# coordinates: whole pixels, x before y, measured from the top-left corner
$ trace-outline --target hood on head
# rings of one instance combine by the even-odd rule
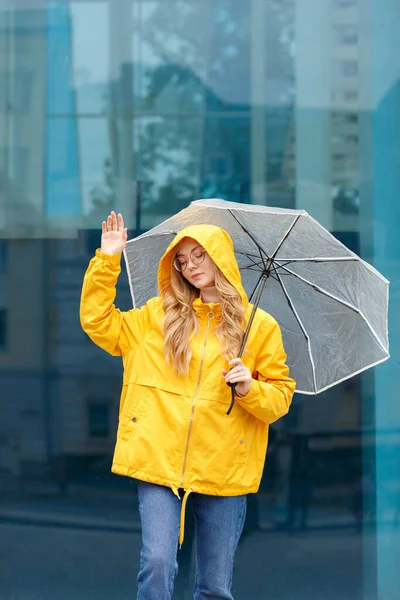
[[[248,304],[248,299],[242,284],[240,273],[234,253],[233,243],[227,232],[217,226],[204,224],[187,227],[179,231],[168,247],[160,261],[158,271],[158,285],[161,297],[163,297],[170,286],[170,276],[173,258],[175,254],[176,247],[184,238],[188,237],[197,241],[207,252],[210,257],[227,279],[235,288],[239,293],[246,308]]]

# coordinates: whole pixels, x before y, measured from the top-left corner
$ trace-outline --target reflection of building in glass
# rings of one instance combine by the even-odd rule
[[[332,116],[331,156],[332,166],[332,183],[336,230],[358,230],[359,197],[359,138],[358,115],[360,109],[359,98],[360,81],[359,76],[359,9],[358,0],[352,2],[340,3],[334,3],[332,22]]]
[[[25,196],[26,210],[20,210],[14,203],[15,222],[6,221],[0,210],[0,226],[7,228],[14,226],[32,228],[31,233],[39,233],[44,224],[43,219],[76,217],[80,216],[80,194],[75,99],[70,78],[71,28],[69,9],[65,4],[61,4],[31,10],[25,7],[18,10],[1,12],[0,35],[0,79],[2,90],[0,108],[0,165],[7,180]],[[39,223],[33,216],[41,216]],[[53,223],[46,220],[46,226]]]
[[[0,369],[2,408],[2,417],[0,421],[0,471],[13,477],[20,476],[22,462],[33,460],[44,464],[47,459],[45,451],[45,439],[43,423],[42,385],[43,349],[44,338],[43,325],[44,314],[42,281],[43,271],[43,256],[41,240],[20,239],[27,227],[40,226],[42,219],[28,198],[22,187],[8,177],[3,164],[0,169],[0,186],[1,226],[7,237],[0,240]]]
[[[2,178],[25,196],[25,210],[13,209],[19,226],[31,226],[37,223],[31,221],[31,216],[42,214],[44,192],[43,171],[43,160],[45,148],[45,92],[44,88],[45,76],[44,62],[45,58],[45,14],[42,10],[6,11],[1,13],[0,32],[0,74],[1,88],[0,119],[0,165],[2,169]],[[14,225],[6,220],[0,209],[0,227],[7,228]],[[12,200],[5,194],[10,205]]]
[[[24,466],[36,465],[45,466],[49,457],[46,451],[46,428],[45,385],[46,327],[46,305],[44,298],[43,280],[45,259],[43,240],[19,239],[7,240],[7,266],[0,270],[0,312],[2,316],[0,340],[0,369],[2,408],[2,418],[0,422],[1,458],[0,471],[14,479],[22,473]]]
[[[118,406],[121,384],[121,361],[109,356],[94,346],[81,330],[79,319],[79,301],[82,278],[94,248],[87,249],[88,236],[75,240],[39,240],[29,239],[7,240],[7,249],[1,253],[8,256],[0,266],[0,372],[2,384],[2,409],[4,413],[0,423],[0,469],[4,486],[19,476],[28,482],[28,475],[34,479],[53,472],[62,484],[73,468],[84,471],[95,461],[101,459],[110,460],[114,444],[118,417]],[[128,308],[131,306],[127,278],[121,276],[117,300]],[[96,231],[95,247],[99,244],[100,233]]]
[[[356,231],[358,227],[359,197],[359,160],[358,117],[360,108],[359,101],[359,13],[358,0],[343,3],[331,0],[331,15],[321,3],[318,9],[313,5],[305,3],[297,3],[295,18],[297,47],[295,55],[296,97],[296,116],[294,129],[288,135],[284,171],[289,182],[296,186],[296,205],[307,210],[331,231]]]

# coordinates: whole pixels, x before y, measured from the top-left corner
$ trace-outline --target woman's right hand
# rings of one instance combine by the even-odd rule
[[[119,212],[118,217],[115,212],[111,211],[110,215],[107,217],[107,221],[102,221],[101,251],[107,254],[119,254],[124,250],[127,239],[127,228],[124,227],[124,223],[122,215]]]

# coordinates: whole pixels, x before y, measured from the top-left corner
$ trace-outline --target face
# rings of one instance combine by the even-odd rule
[[[198,242],[190,238],[184,238],[178,248],[177,259],[180,263],[183,277],[199,290],[214,287],[215,281],[215,276],[214,263]]]

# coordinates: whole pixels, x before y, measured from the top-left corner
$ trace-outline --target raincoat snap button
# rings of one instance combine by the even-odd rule
[[[132,421],[135,422],[137,422],[137,418],[136,417],[132,417]]]
[[[240,439],[240,443],[243,444],[244,443],[244,439]]]

